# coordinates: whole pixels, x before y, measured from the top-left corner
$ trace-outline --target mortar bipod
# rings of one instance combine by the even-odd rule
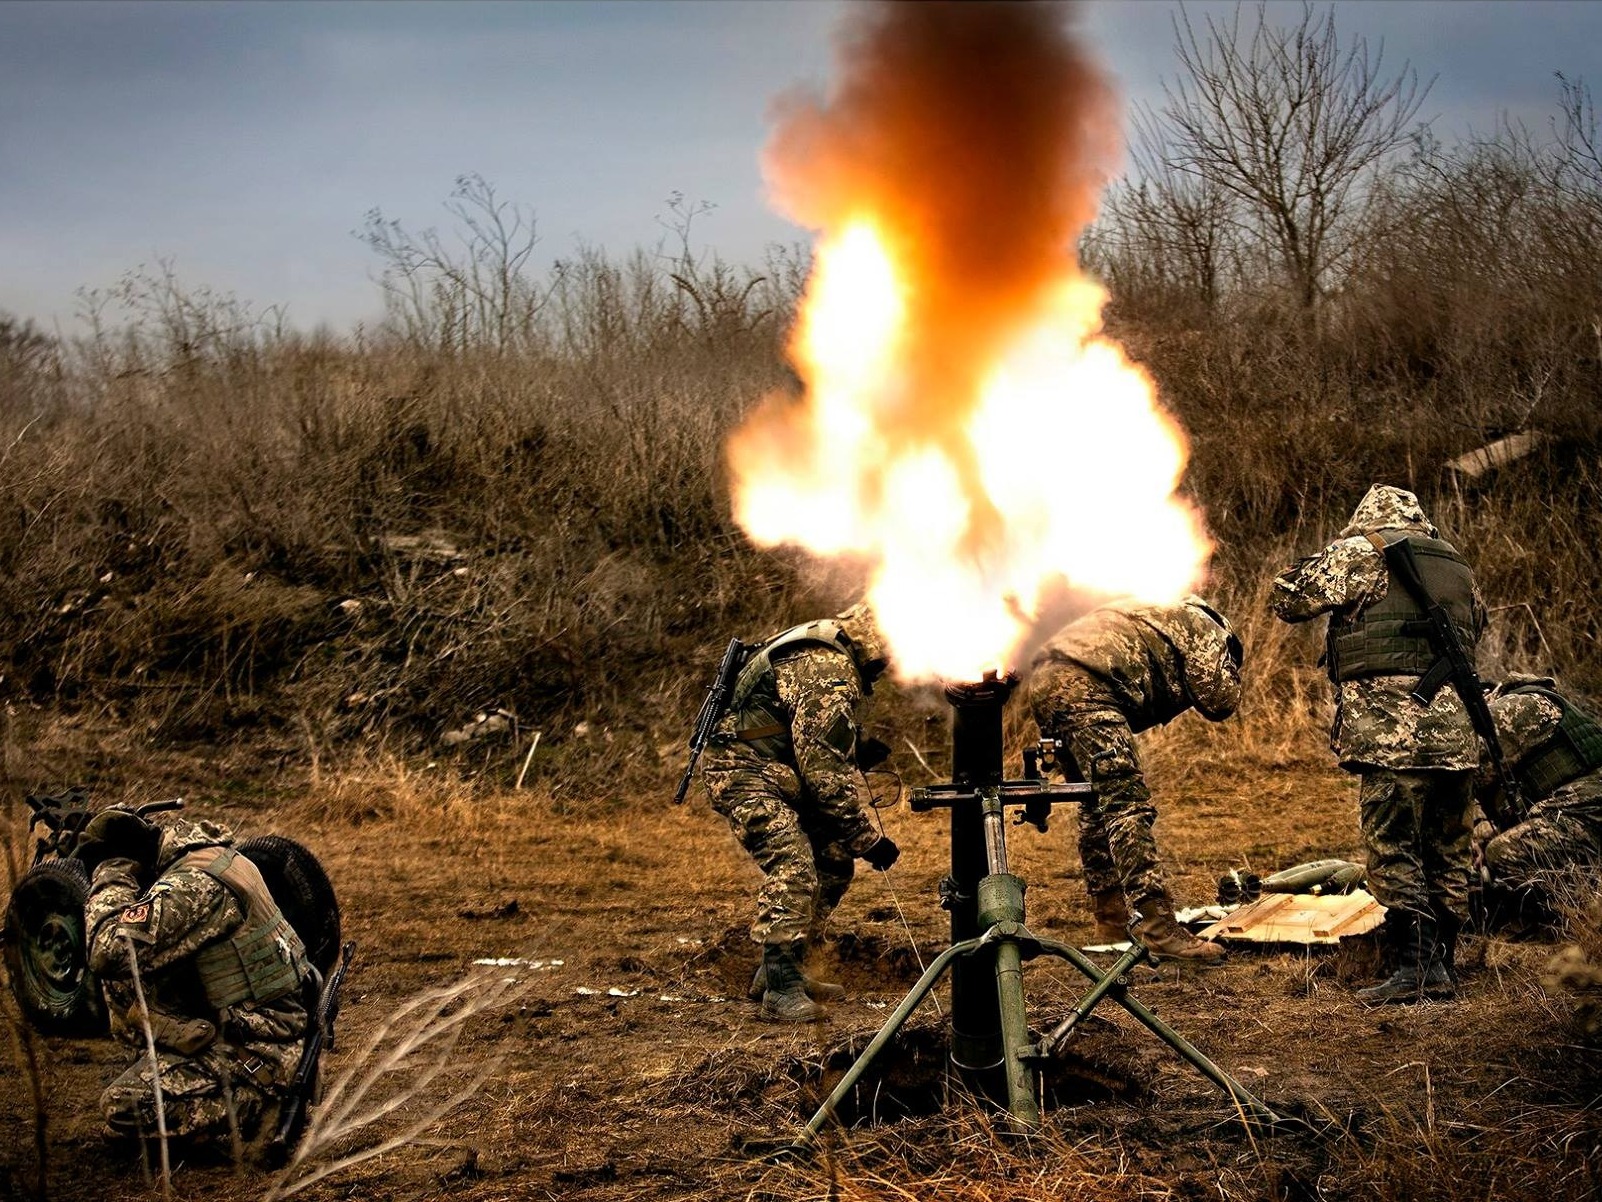
[[[973,900],[984,934],[954,943],[930,964],[790,1146],[799,1152],[812,1143],[862,1076],[946,972],[988,953],[992,954],[1008,1112],[1014,1129],[1025,1134],[1041,1126],[1040,1083],[1043,1062],[1061,1053],[1078,1027],[1103,999],[1112,999],[1231,1098],[1240,1122],[1261,1132],[1319,1132],[1309,1122],[1274,1110],[1130,994],[1129,972],[1151,954],[1137,941],[1104,973],[1075,947],[1035,935],[1024,924],[1024,881],[1008,873],[1003,810],[1009,800],[1082,798],[1091,791],[1084,785],[1047,785],[1029,781],[961,790],[953,786],[937,786],[914,793],[913,808],[930,808],[963,795],[976,801],[983,818],[985,847],[991,872],[979,881]],[[1021,971],[1022,963],[1044,954],[1064,959],[1093,983],[1063,1022],[1038,1043],[1029,1040]],[[953,1023],[959,1010],[954,995]]]

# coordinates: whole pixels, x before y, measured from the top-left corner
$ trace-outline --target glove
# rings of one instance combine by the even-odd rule
[[[102,863],[115,859],[133,860],[142,867],[154,866],[159,849],[160,832],[151,822],[129,811],[113,808],[96,814],[83,829],[72,853],[85,865],[91,876]]]
[[[877,871],[885,871],[892,867],[899,858],[900,850],[897,844],[887,836],[881,836],[877,841],[861,853],[861,858]]]
[[[876,738],[867,738],[858,740],[856,751],[856,762],[859,769],[864,772],[869,772],[886,762],[892,751],[890,745]]]

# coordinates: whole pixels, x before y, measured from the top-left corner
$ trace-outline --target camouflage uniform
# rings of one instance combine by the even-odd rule
[[[1448,684],[1424,708],[1408,696],[1422,673],[1367,675],[1335,681],[1336,708],[1330,743],[1342,768],[1360,775],[1360,821],[1368,852],[1368,886],[1383,905],[1425,915],[1436,913],[1460,921],[1466,917],[1471,867],[1471,775],[1479,760],[1479,745],[1469,717],[1456,691]],[[1376,484],[1363,499],[1335,542],[1282,572],[1274,581],[1270,604],[1278,618],[1295,623],[1330,614],[1332,627],[1360,619],[1364,610],[1388,596],[1391,573],[1370,535],[1385,541],[1387,533],[1438,540],[1412,492]],[[1471,645],[1483,627],[1486,609],[1473,585],[1471,629],[1462,632]]]
[[[219,1011],[211,1007],[196,967],[196,955],[235,934],[247,920],[247,907],[228,885],[197,867],[209,850],[231,845],[233,836],[218,823],[177,820],[163,824],[155,878],[148,890],[139,882],[139,865],[130,859],[109,859],[95,870],[86,908],[89,965],[103,985],[115,1038],[138,1049],[137,1059],[101,1095],[102,1112],[113,1135],[153,1137],[157,1131],[154,1079],[128,958],[130,943],[135,953],[157,1051],[167,1134],[179,1137],[227,1132],[234,1122],[246,1137],[267,1106],[280,1098],[295,1072],[308,1019],[299,984],[280,997],[264,1001],[244,1000]],[[294,980],[303,980],[308,971],[300,943],[292,931],[277,937],[276,946]]]
[[[1135,746],[1135,733],[1166,723],[1193,707],[1214,721],[1236,712],[1241,692],[1239,645],[1230,631],[1198,598],[1179,605],[1143,605],[1124,601],[1104,606],[1066,626],[1035,656],[1028,688],[1033,714],[1044,736],[1061,739],[1074,772],[1095,787],[1097,799],[1079,810],[1079,848],[1087,890],[1094,902],[1121,892],[1134,909],[1168,894],[1153,834],[1156,813]]]
[[[773,655],[766,683],[776,696],[777,722],[766,737],[755,737],[735,706],[719,721],[701,761],[712,809],[728,820],[736,836],[764,874],[750,937],[760,944],[782,944],[816,938],[854,879],[855,859],[881,837],[868,813],[865,783],[856,762],[860,708],[883,662],[882,646],[864,607],[858,605],[837,620],[849,651],[814,641],[793,642]]]
[[[1571,761],[1578,775],[1545,789],[1531,777],[1530,767],[1535,758],[1563,737],[1560,730],[1567,698],[1561,703],[1537,691],[1506,692],[1525,683],[1550,688],[1551,681],[1529,679],[1501,685],[1489,702],[1505,761],[1524,787],[1520,805],[1509,805],[1500,788],[1500,782],[1488,761],[1481,768],[1476,789],[1491,826],[1476,828],[1483,842],[1482,855],[1496,885],[1520,893],[1531,893],[1544,902],[1579,895],[1594,885],[1596,867],[1602,863],[1602,766],[1585,771],[1585,759]]]

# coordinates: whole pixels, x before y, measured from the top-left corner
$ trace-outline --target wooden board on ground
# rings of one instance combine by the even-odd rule
[[[1366,891],[1360,889],[1344,895],[1266,894],[1254,902],[1241,906],[1199,933],[1201,938],[1226,942],[1300,944],[1335,944],[1342,938],[1367,932],[1381,925],[1385,909]]]

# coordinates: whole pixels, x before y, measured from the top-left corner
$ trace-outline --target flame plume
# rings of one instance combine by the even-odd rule
[[[1066,6],[1052,3],[878,3],[860,6],[842,29],[838,81],[825,97],[801,90],[782,98],[763,167],[777,205],[818,234],[815,260],[789,354],[806,389],[802,400],[770,399],[731,439],[736,520],[759,545],[798,544],[820,555],[860,557],[871,567],[868,596],[904,679],[976,679],[987,669],[1009,667],[1052,589],[1176,600],[1200,578],[1210,547],[1197,513],[1174,494],[1188,456],[1183,434],[1158,405],[1152,382],[1099,332],[1105,292],[1079,271],[1074,249],[1118,152],[1118,108],[1105,78],[1068,31]]]

